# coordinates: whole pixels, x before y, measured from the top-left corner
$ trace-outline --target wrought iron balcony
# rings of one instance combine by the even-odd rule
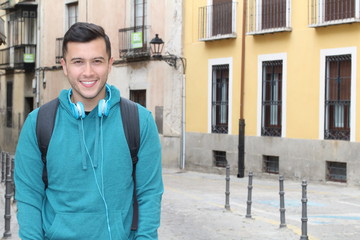
[[[332,25],[360,22],[360,0],[309,0],[308,8],[309,6],[309,19],[308,19],[310,27],[318,27]]]
[[[7,48],[3,49],[0,50],[0,69],[18,69],[27,70],[32,69],[35,67],[35,63],[36,45],[30,44],[26,45],[20,45]]]
[[[237,2],[231,2],[227,3],[223,3],[201,7],[199,9],[199,41],[208,41],[222,39],[233,38],[237,38],[236,29],[237,3]]]
[[[150,58],[150,44],[151,39],[150,32],[150,26],[137,26],[139,27],[134,27],[119,29],[119,54],[121,59],[128,61],[138,61],[145,60]]]
[[[252,35],[270,33],[278,32],[291,31],[291,20],[290,13],[291,15],[290,6],[290,0],[273,0],[263,1],[253,0],[249,0],[247,6],[247,17],[246,15],[247,31],[246,29],[248,35]]]

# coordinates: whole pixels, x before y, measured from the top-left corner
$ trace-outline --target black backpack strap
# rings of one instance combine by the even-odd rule
[[[60,99],[56,98],[40,107],[38,113],[36,125],[36,131],[38,143],[39,148],[41,152],[41,157],[44,164],[42,178],[44,182],[46,189],[48,185],[47,169],[46,166],[46,157],[49,143],[53,130],[55,121],[57,109],[59,104],[59,100]]]
[[[139,216],[138,211],[138,204],[136,190],[136,165],[138,161],[138,152],[140,145],[140,129],[138,109],[137,104],[125,98],[121,97],[120,104],[121,113],[124,130],[128,145],[130,150],[133,166],[133,171],[132,175],[134,184],[134,190],[133,195],[134,203],[133,210],[134,208],[131,230],[137,230],[138,226],[138,220]]]

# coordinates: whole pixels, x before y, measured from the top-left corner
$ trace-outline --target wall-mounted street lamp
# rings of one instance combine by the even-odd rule
[[[164,42],[161,38],[160,39],[158,34],[155,34],[155,38],[153,38],[150,42],[150,48],[153,60],[165,61],[168,64],[176,69],[177,69],[177,60],[180,60],[182,64],[183,75],[182,90],[182,119],[181,128],[180,151],[180,169],[184,169],[185,167],[185,87],[186,79],[185,75],[186,69],[186,59],[182,57],[179,57],[175,55],[168,53],[166,55],[162,55],[162,51],[164,46]]]
[[[159,38],[158,34],[155,34],[155,38],[153,38],[150,42],[151,52],[153,57],[162,57],[162,52],[164,44],[163,40],[160,38]]]
[[[175,55],[168,53],[166,55],[162,55],[162,53],[164,45],[164,41],[161,38],[160,39],[158,34],[155,34],[155,38],[153,38],[150,42],[150,51],[151,49],[152,58],[155,60],[159,60],[164,61],[170,65],[171,66],[177,69],[177,60],[180,60],[182,64],[183,70],[183,74],[185,74],[186,68],[186,59],[182,57],[179,57]]]

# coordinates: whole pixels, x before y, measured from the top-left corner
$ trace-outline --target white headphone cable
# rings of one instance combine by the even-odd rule
[[[102,199],[104,203],[106,213],[107,225],[108,230],[110,238],[108,239],[112,240],[111,230],[110,223],[108,207],[104,196],[104,192],[103,175],[103,167],[102,165],[101,167],[102,185],[102,190],[101,192],[100,188],[96,175],[95,169],[92,158],[87,147],[85,139],[84,128],[83,124],[83,120],[81,117],[82,133],[83,137],[83,141],[85,148],[86,151],[89,157],[92,167],[92,169],[97,187],[97,188]],[[102,164],[103,165],[103,161]],[[103,157],[102,158],[103,160]]]

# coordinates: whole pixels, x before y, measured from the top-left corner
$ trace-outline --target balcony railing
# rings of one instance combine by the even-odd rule
[[[290,4],[290,0],[272,0],[264,1],[252,0],[248,0],[247,8],[246,12],[247,12],[246,20],[247,26],[247,34],[250,35],[278,32],[291,31],[291,23],[290,18],[291,11]]]
[[[16,46],[3,49],[0,50],[0,69],[22,69],[26,70],[31,69],[35,67],[35,63],[36,45],[18,45],[20,46]]]
[[[231,2],[227,3],[223,3],[201,7],[199,9],[199,41],[207,41],[220,39],[235,38],[237,36],[236,32],[237,2]]]
[[[150,43],[151,39],[150,32],[150,26],[137,26],[139,27],[134,27],[119,29],[119,52],[120,58],[129,61],[139,61],[150,58]]]
[[[62,48],[63,42],[63,38],[56,38],[56,45],[55,50],[56,48],[55,60],[56,64],[60,64],[61,63],[60,61],[63,57],[63,52]]]
[[[308,7],[309,5],[309,18],[308,22],[310,27],[318,27],[332,25],[360,22],[360,0],[308,0],[309,2]]]

